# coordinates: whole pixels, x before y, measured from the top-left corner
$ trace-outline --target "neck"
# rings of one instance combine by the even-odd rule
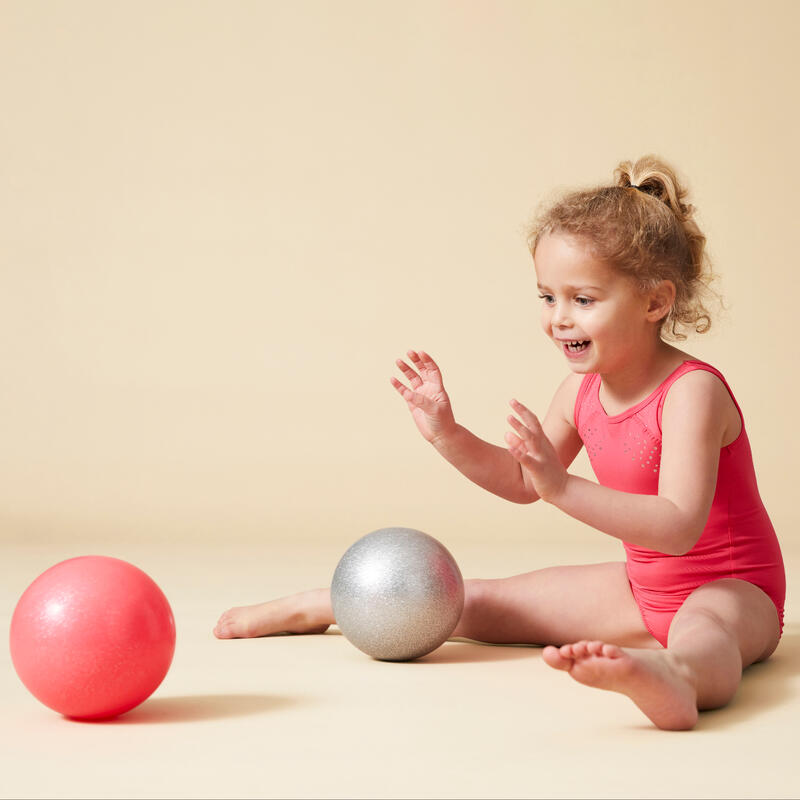
[[[606,373],[601,373],[602,384],[605,396],[616,404],[628,406],[640,400],[661,383],[688,355],[659,339],[636,349],[636,353],[629,356],[620,368]]]

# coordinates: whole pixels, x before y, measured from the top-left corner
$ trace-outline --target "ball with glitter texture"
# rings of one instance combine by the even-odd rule
[[[419,530],[391,526],[374,531],[355,542],[344,554],[336,567],[331,586],[331,599],[335,621],[343,635],[357,648],[376,659],[388,661],[407,661],[426,655],[444,643],[456,627],[464,605],[464,584],[458,565],[449,551],[435,538]]]
[[[80,719],[100,719],[118,716],[143,702],[161,683],[171,665],[176,641],[174,618],[166,597],[156,583],[141,569],[123,560],[105,556],[82,556],[57,563],[39,575],[22,594],[13,613],[10,630],[10,648],[13,665],[24,685],[43,704],[68,717]]]

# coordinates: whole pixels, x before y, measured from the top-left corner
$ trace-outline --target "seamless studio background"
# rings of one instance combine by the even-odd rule
[[[3,174],[0,212],[3,282],[0,340],[5,389],[0,396],[0,512],[7,541],[54,541],[81,535],[217,541],[331,536],[344,527],[354,535],[388,524],[426,525],[450,536],[533,535],[530,509],[513,508],[470,485],[424,445],[388,379],[408,347],[427,349],[440,362],[458,419],[484,438],[501,443],[512,395],[543,413],[566,367],[539,327],[535,279],[522,231],[539,204],[561,188],[608,180],[617,162],[653,151],[672,161],[689,182],[728,308],[709,334],[686,342],[688,350],[721,366],[746,411],[764,497],[782,532],[796,527],[790,460],[799,439],[784,410],[798,388],[789,342],[793,341],[798,110],[791,100],[796,73],[796,4],[600,2],[521,3],[33,2],[0,4]]]
[[[324,583],[347,546],[370,530],[394,524],[423,529],[447,544],[467,575],[500,575],[556,563],[622,558],[619,544],[544,506],[513,506],[470,485],[423,441],[389,379],[407,348],[426,349],[441,365],[458,421],[489,441],[501,444],[511,396],[543,414],[567,366],[539,328],[539,301],[523,231],[538,207],[562,189],[610,180],[618,162],[654,152],[671,162],[688,182],[726,303],[709,334],[688,339],[684,349],[722,369],[743,408],[762,494],[788,555],[797,551],[796,457],[800,441],[792,405],[799,389],[795,358],[800,111],[796,99],[800,4],[792,2],[581,0],[371,2],[0,0],[0,537],[6,558],[2,614],[7,623],[21,590],[41,571],[62,558],[94,552],[128,558],[152,573],[177,606],[180,645],[203,640],[224,608]],[[504,755],[509,783],[493,787],[503,797],[528,793],[528,748]],[[194,785],[186,768],[181,789],[152,784],[159,796],[225,794],[208,772]],[[189,662],[179,649],[168,690],[180,696],[213,691],[189,678]],[[24,720],[31,708],[6,659],[4,684]],[[328,787],[343,797],[393,793],[369,781]],[[76,782],[74,796],[119,796],[134,789]],[[456,768],[444,794],[492,793],[490,783],[459,784]],[[567,746],[550,756],[552,787],[569,771]],[[327,793],[322,783],[273,786],[280,795]],[[14,795],[65,793],[52,783],[31,788],[19,778]],[[610,782],[609,796],[643,796],[639,786]],[[734,789],[765,797],[762,786],[739,774]],[[663,786],[665,793],[706,791],[696,782]],[[773,791],[794,793],[775,762]],[[258,785],[231,784],[235,796],[259,795]],[[790,591],[786,625],[796,624]],[[464,746],[460,774],[473,763]],[[591,474],[583,454],[574,469]],[[593,788],[569,783],[577,795]]]

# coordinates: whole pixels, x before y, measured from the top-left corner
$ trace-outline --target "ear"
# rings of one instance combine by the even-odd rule
[[[647,315],[647,319],[652,322],[658,322],[667,316],[671,309],[675,301],[676,291],[674,283],[669,280],[663,280],[655,288],[648,293]]]

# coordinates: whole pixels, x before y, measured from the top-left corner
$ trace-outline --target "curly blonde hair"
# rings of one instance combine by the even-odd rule
[[[646,155],[633,162],[624,160],[614,171],[614,184],[569,192],[537,215],[527,231],[527,241],[532,256],[541,237],[549,233],[560,233],[578,237],[587,243],[593,256],[613,266],[633,279],[642,291],[654,288],[663,280],[672,281],[676,291],[674,304],[661,323],[660,334],[665,339],[684,340],[683,328],[702,334],[710,329],[712,319],[704,301],[717,294],[709,286],[715,278],[705,247],[707,240],[694,219],[695,208],[686,202],[687,190],[679,180],[674,169],[656,155]]]

